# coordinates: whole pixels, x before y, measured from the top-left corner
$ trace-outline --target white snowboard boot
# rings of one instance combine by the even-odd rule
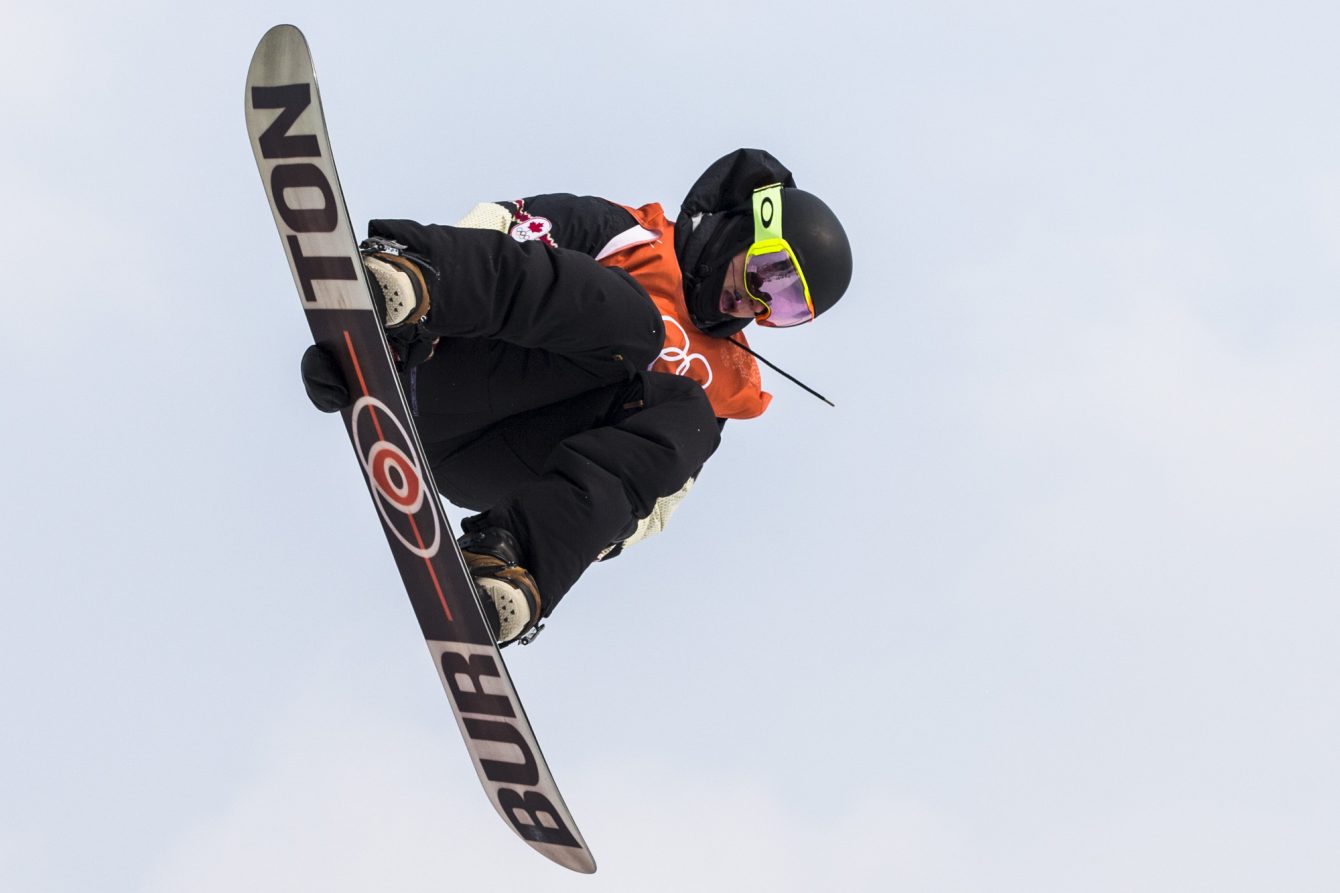
[[[430,306],[430,292],[419,259],[409,256],[402,245],[385,239],[374,238],[364,241],[360,247],[374,301],[387,330],[415,324],[425,318]]]
[[[486,528],[461,536],[458,542],[480,595],[483,610],[496,639],[501,646],[520,639],[527,642],[538,629],[541,613],[541,600],[536,583],[528,571],[519,565],[520,547],[512,534],[499,528]]]

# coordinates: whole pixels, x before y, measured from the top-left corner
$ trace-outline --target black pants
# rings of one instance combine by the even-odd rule
[[[440,338],[432,358],[406,372],[404,384],[439,488],[452,503],[482,513],[465,521],[466,530],[495,525],[511,531],[522,544],[525,565],[537,581],[547,615],[600,552],[650,511],[657,498],[677,492],[719,445],[719,427],[707,398],[697,383],[672,375],[645,371],[661,349],[663,332],[659,311],[636,282],[624,272],[600,266],[586,255],[513,240],[501,233],[394,221],[372,221],[370,233],[396,239],[426,256],[441,276],[431,284],[432,308],[423,330]]]

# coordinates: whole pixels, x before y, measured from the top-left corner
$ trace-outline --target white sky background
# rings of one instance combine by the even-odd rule
[[[1325,4],[1156,3],[715,4],[346,4],[9,5],[0,42],[6,322],[0,329],[7,481],[0,527],[0,889],[16,891],[435,891],[477,882],[544,890],[1329,891],[1340,887],[1340,838],[1339,446],[1340,16]],[[311,41],[351,214],[451,221],[476,201],[558,190],[664,203],[670,213],[705,165],[740,144],[768,147],[848,222],[858,268],[848,299],[815,327],[758,335],[757,348],[837,401],[831,410],[765,370],[776,403],[763,420],[728,425],[723,445],[668,533],[585,577],[534,647],[506,654],[549,761],[601,867],[594,879],[569,875],[514,840],[480,792],[339,424],[308,407],[296,371],[308,335],[246,141],[241,100],[247,62],[264,29],[286,20]]]

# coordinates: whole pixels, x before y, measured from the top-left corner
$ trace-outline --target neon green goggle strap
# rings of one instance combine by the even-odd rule
[[[752,198],[754,221],[754,242],[760,242],[782,238],[782,209],[781,200],[782,186],[779,182],[754,189]]]

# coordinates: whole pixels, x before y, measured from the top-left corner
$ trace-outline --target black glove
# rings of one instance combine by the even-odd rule
[[[397,362],[398,371],[403,373],[429,359],[433,354],[438,338],[425,332],[422,325],[400,327],[386,332],[387,341]]]
[[[301,361],[301,375],[308,397],[318,410],[329,413],[339,411],[350,404],[350,390],[335,358],[329,351],[317,344],[307,347]]]

